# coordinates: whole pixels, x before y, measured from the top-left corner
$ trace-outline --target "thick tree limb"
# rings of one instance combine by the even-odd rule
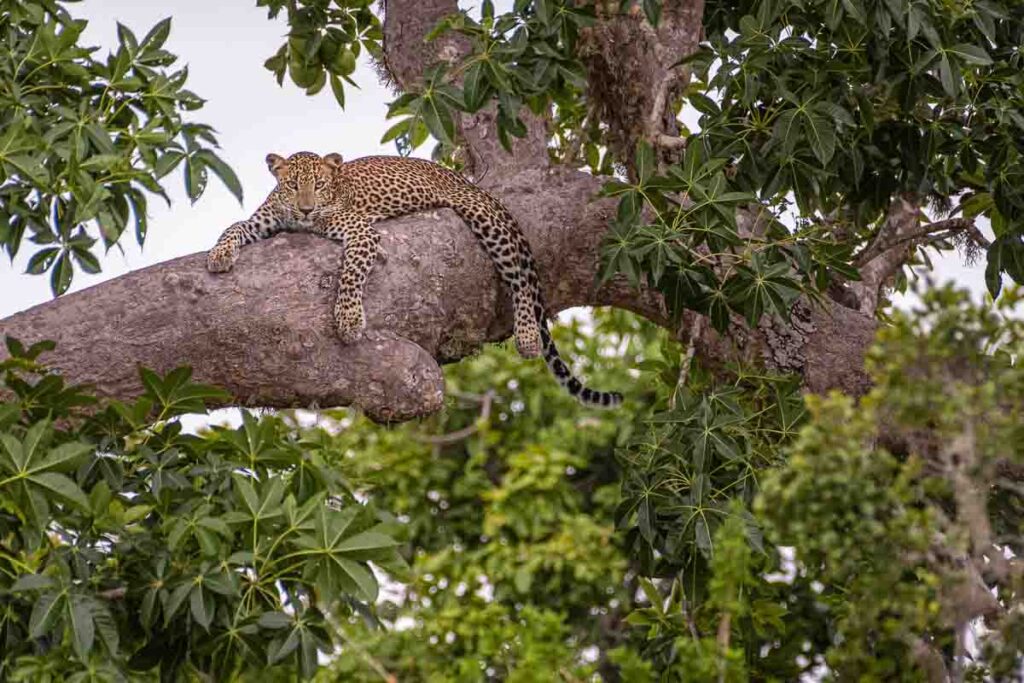
[[[206,273],[204,254],[188,256],[147,268],[47,303],[0,321],[0,335],[12,335],[28,342],[55,338],[59,348],[43,358],[73,383],[92,383],[101,396],[129,399],[141,391],[136,368],[141,365],[164,372],[184,363],[193,366],[196,380],[227,388],[238,404],[277,407],[356,405],[380,421],[408,420],[434,412],[443,404],[443,381],[438,365],[471,355],[485,343],[506,339],[511,334],[511,304],[490,262],[462,222],[447,210],[378,224],[390,259],[376,268],[367,285],[368,339],[346,348],[334,337],[330,317],[335,275],[343,257],[339,245],[309,235],[284,235],[245,248],[233,271],[220,276]],[[520,220],[537,258],[551,311],[582,305],[611,305],[635,311],[662,325],[670,325],[659,296],[614,283],[599,290],[594,287],[600,245],[615,205],[611,199],[594,200],[601,181],[574,171],[532,169],[488,186]],[[739,354],[767,361],[770,366],[802,373],[808,390],[819,392],[834,388],[859,394],[868,386],[861,359],[876,327],[872,318],[835,305],[829,310],[804,307],[794,327],[768,321],[757,330],[737,332],[736,340],[702,334],[696,353],[711,364],[728,362]],[[211,225],[211,245],[218,231]]]
[[[382,223],[383,242],[391,258],[375,270],[367,285],[368,338],[346,348],[335,337],[330,319],[333,280],[343,258],[340,246],[311,236],[287,235],[245,248],[234,272],[216,277],[205,272],[205,255],[192,255],[142,270],[21,313],[0,322],[0,332],[31,342],[50,337],[59,343],[57,351],[43,358],[74,383],[91,383],[102,397],[131,398],[141,391],[136,368],[141,365],[164,372],[184,363],[193,366],[196,380],[225,387],[239,404],[275,407],[358,406],[380,421],[407,420],[437,411],[443,400],[443,381],[438,364],[471,355],[483,344],[507,338],[511,330],[510,303],[491,264],[460,221],[447,211]],[[635,311],[660,324],[670,326],[663,301],[653,292],[634,292],[619,281],[595,290],[600,244],[615,209],[613,200],[594,200],[601,182],[591,176],[549,165],[544,120],[530,119],[526,139],[516,141],[511,159],[498,145],[488,111],[461,120],[461,131],[478,178],[517,215],[534,249],[551,312],[579,305],[612,305]],[[707,332],[695,340],[696,353],[712,365],[743,357],[763,360],[770,368],[801,373],[809,390],[819,392],[835,388],[858,394],[868,386],[861,361],[875,329],[874,319],[838,305],[825,310],[803,306],[792,325],[767,320],[754,331],[739,327],[731,340]],[[622,131],[627,137],[677,134],[672,122],[659,116],[686,75],[670,68],[674,60],[696,48],[700,30],[700,2],[668,2],[657,37],[655,70],[641,41],[617,42],[647,28],[634,17],[615,18],[589,43],[597,60],[612,48],[637,52],[615,55],[617,66],[602,106],[613,107],[629,94],[615,86],[648,73],[640,101],[622,101],[632,109]],[[455,34],[427,44],[422,37],[457,7],[454,0],[388,0],[385,6],[385,70],[399,87],[413,88],[425,66],[438,59],[456,60],[469,46]],[[211,245],[218,226],[211,226]]]

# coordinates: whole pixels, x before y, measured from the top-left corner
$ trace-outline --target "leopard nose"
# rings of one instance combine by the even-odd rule
[[[301,207],[300,205],[299,209],[303,216],[308,217],[311,212],[312,212],[313,208],[314,207]]]

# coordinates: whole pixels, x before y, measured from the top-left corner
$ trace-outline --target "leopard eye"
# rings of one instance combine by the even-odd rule
[[[315,188],[316,190],[320,190],[324,189],[327,185],[327,184],[326,180],[317,180],[315,184]]]
[[[291,180],[286,182],[286,184],[289,189],[293,190],[293,191],[298,189],[298,184],[297,180]]]

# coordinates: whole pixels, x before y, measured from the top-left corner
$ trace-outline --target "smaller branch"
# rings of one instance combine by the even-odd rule
[[[414,435],[414,439],[419,442],[435,445],[449,445],[463,440],[478,432],[482,426],[488,422],[495,394],[492,389],[479,398],[482,405],[479,417],[471,424],[466,427],[451,433],[440,435]]]
[[[100,599],[108,601],[118,601],[124,599],[127,593],[127,587],[119,587],[99,592],[97,595]]]
[[[907,262],[915,247],[941,239],[962,239],[961,247],[969,260],[990,244],[976,227],[972,219],[959,217],[923,224],[918,223],[921,214],[917,205],[906,197],[900,197],[894,201],[887,218],[873,242],[854,258],[854,265],[860,269],[861,282],[849,284],[857,294],[861,312],[872,316],[877,306],[880,290],[891,277]]]
[[[674,150],[681,150],[686,148],[687,143],[687,139],[682,137],[669,135],[662,133],[656,136],[654,140],[657,145],[663,148]]]
[[[859,267],[866,264],[883,253],[899,246],[927,238],[950,237],[960,233],[966,233],[971,241],[975,243],[980,247],[987,247],[990,243],[976,227],[973,219],[957,217],[920,225],[899,235],[878,235],[883,239],[877,239],[863,251],[855,257],[854,264]]]
[[[356,650],[366,663],[386,683],[397,683],[398,680],[396,676],[388,671],[382,663],[378,660],[365,648],[361,644],[350,638],[343,628],[332,623],[333,630],[344,642],[346,646],[351,647]]]
[[[684,599],[681,604],[681,608],[684,618],[685,619],[691,636],[694,641],[700,641],[700,634],[698,630],[693,616],[691,612],[688,608],[688,601]]]
[[[912,649],[912,655],[929,683],[944,683],[950,680],[948,671],[942,656],[932,645],[922,639],[918,639],[913,642]]]
[[[681,363],[679,376],[676,385],[669,403],[669,408],[674,410],[679,391],[685,386],[696,350],[696,344],[700,339],[702,332],[704,318],[698,317],[693,321],[688,340],[687,348]]]
[[[860,269],[861,281],[851,283],[851,289],[856,293],[860,311],[866,315],[874,315],[877,308],[881,289],[891,276],[904,264],[910,251],[909,246],[903,245],[898,247],[886,248],[888,244],[900,242],[918,230],[921,213],[920,207],[912,195],[902,195],[894,198],[888,210],[886,218],[874,240],[865,251],[865,261],[855,260]]]

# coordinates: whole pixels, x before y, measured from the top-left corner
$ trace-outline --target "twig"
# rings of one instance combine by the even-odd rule
[[[680,607],[692,638],[696,641],[700,641],[700,634],[696,626],[695,620],[687,606],[688,601],[684,599],[681,602]]]
[[[98,593],[97,596],[101,599],[109,601],[116,601],[124,599],[127,593],[127,587],[116,587],[118,588],[109,589]]]
[[[669,408],[674,409],[679,391],[683,388],[686,383],[696,349],[695,346],[701,335],[703,330],[703,324],[704,318],[699,316],[694,318],[693,325],[690,332],[686,351],[680,365],[680,370],[677,383],[669,402]]]
[[[415,441],[436,445],[448,445],[465,439],[479,431],[482,425],[488,422],[495,393],[491,390],[479,398],[482,406],[479,417],[471,424],[457,431],[441,435],[412,435]]]

